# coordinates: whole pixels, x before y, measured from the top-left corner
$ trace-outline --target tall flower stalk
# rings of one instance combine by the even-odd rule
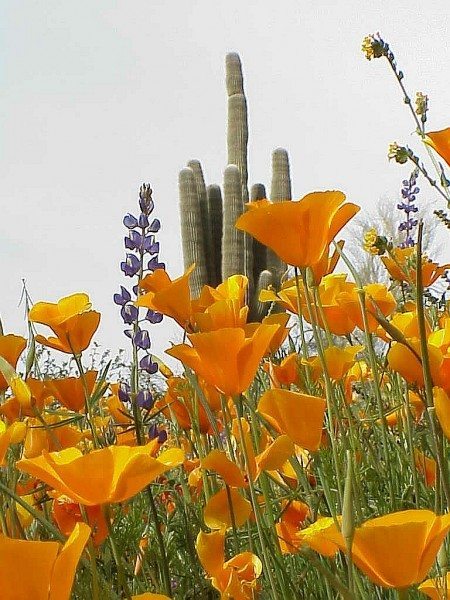
[[[139,295],[139,283],[147,272],[151,272],[157,269],[164,269],[165,265],[159,261],[159,244],[154,237],[160,228],[160,221],[156,218],[150,218],[154,208],[152,197],[152,190],[148,184],[142,184],[139,193],[139,203],[140,213],[138,217],[128,213],[123,220],[123,224],[128,230],[128,234],[124,239],[124,245],[127,252],[125,260],[121,264],[121,269],[126,277],[135,278],[135,282],[131,290],[121,285],[120,292],[114,295],[114,302],[121,307],[121,316],[126,327],[124,334],[131,340],[132,348],[131,376],[129,385],[121,385],[121,398],[131,402],[137,441],[140,446],[145,442],[145,434],[143,426],[142,409],[149,411],[153,405],[152,393],[147,389],[140,389],[140,371],[153,375],[158,371],[158,365],[153,360],[151,352],[151,340],[147,325],[161,322],[162,314],[147,309],[144,316],[142,309],[136,306],[136,301]]]
[[[401,190],[401,193],[403,201],[397,204],[397,208],[405,213],[405,219],[400,224],[398,228],[399,232],[405,234],[405,238],[400,245],[401,248],[411,247],[415,244],[412,233],[417,226],[418,220],[413,216],[418,212],[418,208],[415,204],[416,196],[419,192],[419,187],[417,187],[417,179],[419,172],[417,168],[415,168],[408,179],[403,180],[403,186]]]
[[[151,354],[151,340],[148,326],[162,321],[163,315],[153,310],[144,309],[135,305],[140,293],[140,282],[147,273],[160,269],[165,269],[165,264],[159,261],[159,244],[155,235],[160,229],[160,220],[152,217],[154,206],[150,184],[143,184],[139,191],[139,217],[128,212],[122,221],[128,232],[124,239],[124,246],[127,251],[125,261],[121,262],[121,269],[126,277],[135,278],[130,290],[122,285],[119,292],[114,295],[114,302],[121,307],[121,316],[126,327],[124,334],[131,340],[132,350],[132,357],[130,382],[121,385],[120,396],[122,400],[131,402],[137,445],[143,445],[146,440],[146,433],[150,437],[157,435],[163,439],[164,432],[158,433],[157,429],[152,423],[145,432],[145,423],[143,415],[148,414],[155,403],[150,389],[140,386],[140,372],[153,376],[159,369]],[[164,540],[161,531],[156,505],[150,486],[146,486],[147,493],[162,562],[162,576],[165,594],[171,595],[170,575]]]

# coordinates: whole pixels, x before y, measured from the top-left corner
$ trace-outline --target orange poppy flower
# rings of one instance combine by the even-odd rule
[[[342,300],[348,298],[353,298],[353,294],[357,286],[352,282],[346,282],[347,274],[331,274],[322,278],[322,280],[317,290],[319,295],[321,306],[321,311],[317,310],[317,315],[313,314],[313,318],[317,318],[317,324],[324,329],[325,325],[322,320],[321,313],[322,311],[327,325],[330,332],[336,335],[346,335],[351,333],[355,327],[355,322],[348,310],[346,305]],[[302,298],[303,317],[310,323],[311,318],[307,309],[306,300]]]
[[[122,502],[135,495],[160,475],[168,470],[181,464],[184,458],[183,450],[172,448],[164,452],[156,459],[151,455],[158,443],[156,439],[146,445],[137,447],[111,446],[84,455],[77,448],[68,448],[59,452],[49,453],[45,452],[36,458],[19,460],[16,464],[17,468],[44,482],[59,492],[68,496],[78,503],[89,506],[108,503]]]
[[[273,376],[277,385],[288,385],[293,384],[300,385],[300,368],[301,363],[299,355],[295,352],[285,356],[279,365],[272,364]]]
[[[248,278],[242,275],[233,275],[220,284],[215,288],[205,286],[199,299],[191,303],[193,313],[194,313],[193,319],[197,330],[204,332],[229,327],[245,327],[249,308],[245,304],[245,295],[248,285]]]
[[[84,521],[80,506],[70,498],[64,495],[59,495],[53,500],[51,513],[53,518],[61,532],[68,537],[75,528],[76,524]],[[108,535],[108,526],[101,506],[97,505],[93,506],[86,506],[84,510],[90,527],[92,532],[92,539],[95,546],[99,546],[104,541]]]
[[[262,563],[257,556],[249,552],[242,552],[225,562],[225,533],[223,529],[209,533],[200,532],[197,537],[196,548],[201,564],[210,578],[213,586],[219,591],[221,600],[233,599],[234,600],[254,600],[257,587],[257,580],[262,572]]]
[[[356,354],[361,351],[364,347],[360,345],[355,346],[350,346],[343,348],[332,346],[327,347],[324,351],[324,358],[329,377],[335,381],[340,381],[355,363],[356,359]],[[314,357],[311,357],[306,364],[313,369],[313,379],[315,373],[322,373],[322,364],[318,356]]]
[[[336,191],[310,193],[299,201],[284,201],[272,203],[267,200],[261,200],[247,204],[249,210],[237,219],[236,228],[245,231],[272,250],[285,262],[291,265],[303,268],[317,264],[323,259],[324,254],[328,256],[329,245],[334,238],[353,216],[359,211],[359,207],[351,203],[344,204],[345,196],[342,192]]]
[[[278,304],[279,306],[293,314],[298,314],[298,302],[296,289],[292,286],[292,282],[289,281],[282,284],[282,288],[277,292],[273,289],[262,289],[259,295],[259,301],[263,303],[269,302]]]
[[[418,509],[396,512],[366,521],[359,527],[355,528],[352,549],[352,560],[366,575],[372,582],[383,587],[402,589],[423,581],[432,566],[441,545],[450,527],[450,514],[438,516],[431,511]],[[335,527],[330,536],[343,552],[347,551],[345,540]]]
[[[226,529],[232,527],[232,518],[229,498],[226,490],[222,489],[208,500],[205,506],[203,515],[205,524],[211,529]],[[251,503],[241,495],[238,490],[234,488],[230,488],[230,499],[233,511],[235,525],[238,527],[242,526],[248,519],[251,513]]]
[[[49,391],[47,390],[43,381],[28,377],[25,382],[26,385],[31,395],[31,397],[24,403],[22,397],[22,404],[16,396],[10,396],[0,407],[0,415],[2,415],[11,423],[23,416],[33,416],[36,414],[36,410],[41,411],[51,395]]]
[[[395,309],[397,304],[395,299],[391,292],[389,292],[385,285],[376,283],[364,285],[366,314],[368,329],[371,333],[375,332],[378,326],[378,322],[375,316],[379,310],[385,317],[392,313]],[[353,285],[351,290],[342,292],[338,297],[337,301],[342,308],[346,311],[349,318],[359,329],[364,330],[364,323],[358,295],[356,286]]]
[[[352,402],[353,398],[353,387],[355,383],[360,382],[364,382],[370,380],[372,376],[371,372],[367,364],[364,360],[357,360],[349,370],[347,371],[344,382],[345,398],[347,403]]]
[[[279,325],[260,325],[251,336],[247,337],[243,328],[225,328],[210,332],[188,335],[193,347],[184,344],[176,345],[165,352],[180,360],[188,367],[192,369],[208,383],[214,386],[222,393],[228,395],[236,395],[245,391],[252,382],[260,362],[266,351],[273,337],[279,329]]]
[[[290,456],[294,455],[295,451],[294,443],[292,441],[287,435],[281,435],[268,445],[265,450],[255,457],[257,468],[256,477],[258,477],[262,471],[274,471],[282,468]]]
[[[301,545],[297,537],[298,531],[310,512],[309,507],[304,503],[298,500],[294,500],[289,502],[284,501],[282,505],[283,508],[280,520],[276,525],[276,529],[282,553],[284,554],[297,552]]]
[[[273,354],[278,350],[288,336],[290,329],[287,325],[290,317],[288,314],[282,313],[274,313],[263,318],[261,324],[265,325],[277,325],[279,326],[278,330],[273,337],[270,342],[265,355]],[[246,337],[248,337],[259,327],[260,323],[248,323],[244,328],[246,333]]]
[[[167,380],[168,386],[167,391],[164,396],[156,401],[155,406],[155,410],[162,410],[163,414],[168,418],[174,417],[181,428],[185,430],[192,428],[192,418],[196,415],[199,428],[202,433],[206,433],[211,432],[211,424],[204,408],[197,395],[197,391],[191,386],[188,380],[182,377],[171,377]],[[216,397],[217,391],[208,387],[203,382],[199,382],[205,399],[213,411],[220,411],[220,398]]]
[[[450,399],[448,395],[445,390],[439,387],[433,387],[433,400],[437,418],[445,436],[450,440]]]
[[[324,253],[320,261],[311,267],[312,276],[314,285],[319,285],[323,277],[333,272],[340,258],[340,254],[339,250],[335,249],[332,255],[328,257],[328,253]],[[342,252],[345,242],[343,241],[339,241],[337,245]]]
[[[443,354],[447,353],[450,348],[450,318],[446,317],[448,318],[444,318],[441,324],[441,328],[431,333],[428,338],[428,342],[432,345],[440,349]]]
[[[97,371],[91,370],[84,373],[84,382],[82,377],[67,377],[59,379],[45,379],[45,385],[49,391],[60,404],[72,411],[77,412],[85,409],[86,398],[85,397],[86,391],[90,396],[94,388],[97,376]]]
[[[229,459],[224,451],[214,449],[201,459],[200,463],[202,468],[214,471],[220,475],[227,485],[235,487],[246,487],[246,482],[243,473],[237,464]]]
[[[25,338],[11,334],[0,335],[0,357],[4,358],[14,370],[15,369],[20,356],[26,347],[27,342]],[[0,370],[0,392],[6,391],[9,386]]]
[[[52,330],[56,337],[47,338],[41,335],[36,336],[36,341],[42,344],[69,354],[78,354],[87,349],[100,321],[100,313],[90,310],[91,306],[87,294],[79,293],[61,299],[56,303],[39,302],[32,307],[29,313],[29,320],[46,325]]]
[[[445,160],[448,165],[450,165],[450,127],[442,130],[427,133],[423,141],[431,147]]]
[[[43,427],[42,421],[36,418],[29,418],[27,421],[27,432],[24,444],[24,458],[34,458],[40,455],[44,451],[48,452],[57,451],[77,445],[84,437],[83,433],[77,428],[64,423],[64,417],[57,415],[49,415],[44,417],[48,428]]]
[[[17,539],[12,539],[0,534],[0,577],[3,582],[8,582],[2,588],[2,600],[16,600],[20,598],[38,600],[69,600],[77,565],[91,532],[90,527],[83,523],[78,523],[64,545],[54,541],[33,541]]]
[[[241,306],[237,300],[219,300],[208,306],[203,313],[196,312],[193,318],[195,322],[197,330],[203,332],[213,331],[218,329],[234,327],[244,327],[247,321],[248,310],[248,306]]]
[[[434,487],[436,480],[436,461],[428,457],[417,449],[414,449],[414,460],[416,468],[423,477],[427,486]]]
[[[257,409],[277,431],[290,437],[293,442],[310,451],[316,451],[320,447],[326,403],[325,399],[282,389],[273,389],[265,391],[259,401]]]
[[[416,255],[416,247],[408,247],[404,248],[394,248],[392,251],[393,256],[386,256],[381,259],[393,280],[402,281],[414,284],[416,283],[416,270],[417,266]],[[432,261],[424,259],[422,266],[422,282],[424,287],[429,287],[450,268],[450,264],[440,265]]]
[[[298,531],[295,537],[299,546],[306,546],[324,556],[330,557],[335,555],[338,551],[339,547],[333,539],[330,539],[330,532],[336,532],[336,526],[333,518],[329,517],[319,517],[316,521],[307,527]]]
[[[106,399],[105,403],[109,414],[114,419],[115,423],[120,425],[129,426],[133,424],[133,418],[124,404],[119,398],[117,394],[115,393]],[[116,387],[118,388],[118,384]]]
[[[417,338],[412,338],[407,341],[416,352],[418,356],[404,344],[397,342],[393,343],[387,355],[388,364],[392,370],[398,372],[407,381],[420,387],[424,387],[424,382],[422,364],[418,357],[421,353],[420,343]],[[429,344],[428,349],[432,378],[434,382],[439,382],[440,368],[442,364],[443,360],[442,354],[439,349]]]
[[[195,314],[204,312],[210,306],[216,302],[226,300],[234,301],[242,308],[245,304],[245,297],[248,286],[248,278],[241,274],[236,274],[231,276],[214,288],[207,285],[203,286],[200,297],[191,301],[192,311]]]
[[[172,281],[164,269],[158,269],[147,275],[140,281],[139,286],[145,293],[140,296],[136,301],[136,305],[146,307],[159,312],[174,319],[182,328],[189,328],[191,316],[191,299],[189,285],[189,279],[196,265],[192,265],[182,276]]]

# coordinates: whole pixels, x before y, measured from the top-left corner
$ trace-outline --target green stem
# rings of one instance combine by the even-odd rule
[[[423,229],[423,221],[421,220],[418,227],[417,257],[416,284],[417,295],[416,293],[417,316],[419,328],[421,353],[425,391],[426,402],[428,407],[433,407],[433,386],[427,340],[426,321],[424,306],[422,271],[422,251]],[[444,442],[442,432],[435,418],[434,414],[429,414],[430,422],[438,466],[441,476],[441,483],[446,500],[448,509],[450,506],[450,489],[448,465],[444,452]]]
[[[246,445],[241,419],[243,411],[242,408],[242,400],[240,397],[235,400],[237,411],[237,419],[240,438],[244,459],[246,472],[248,479],[250,494],[252,502],[256,523],[258,535],[261,546],[263,562],[271,587],[273,600],[279,600],[279,595],[274,580],[262,526],[260,513],[252,477],[250,470],[250,466],[249,457]]]
[[[381,425],[382,446],[386,471],[387,475],[390,500],[392,509],[395,510],[395,495],[394,491],[390,455],[389,457],[388,434],[388,428],[385,414],[383,408],[383,401],[381,396],[380,381],[376,354],[374,349],[372,335],[369,330],[366,305],[365,304],[365,292],[363,288],[362,283],[351,263],[336,243],[334,243],[336,249],[345,263],[353,277],[357,286],[357,292],[363,323],[366,346],[369,357],[370,369],[371,367],[374,383],[374,391],[377,405],[378,415]]]
[[[115,563],[116,563],[117,571],[118,583],[120,588],[124,593],[127,600],[131,600],[131,592],[127,583],[122,560],[117,547],[113,530],[109,505],[104,505],[103,507],[104,517],[107,524],[109,534],[108,537]]]
[[[23,508],[35,519],[50,533],[60,542],[65,543],[66,539],[56,527],[49,521],[43,517],[41,512],[36,510],[26,502],[19,496],[0,481],[0,490],[4,493],[10,497],[18,504]]]
[[[162,573],[164,589],[164,593],[171,598],[172,597],[169,565],[162,533],[159,524],[159,518],[157,512],[156,506],[150,486],[147,486],[146,490],[148,495],[151,513],[155,527],[156,535],[162,562]]]
[[[305,270],[302,270],[302,277],[308,313],[317,347],[317,350],[323,373],[325,382],[327,409],[329,425],[329,429],[332,452],[333,461],[336,479],[336,486],[338,493],[338,507],[339,513],[342,509],[343,493],[342,485],[343,478],[339,462],[335,435],[334,434],[334,427],[335,415],[337,421],[339,416],[336,406],[332,384],[328,372],[321,338],[317,330],[316,320],[314,318],[309,292]],[[299,277],[296,272],[296,279]]]

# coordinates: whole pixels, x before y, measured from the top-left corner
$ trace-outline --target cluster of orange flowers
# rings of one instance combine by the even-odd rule
[[[362,421],[372,418],[358,396],[358,387],[381,385],[384,405],[373,426],[400,430],[411,413],[418,424],[432,407],[425,393],[427,384],[432,385],[436,427],[450,440],[450,315],[444,313],[433,323],[425,320],[426,340],[421,334],[418,306],[413,302],[399,304],[392,290],[378,283],[360,287],[344,274],[333,274],[342,246],[330,257],[330,247],[337,234],[359,209],[340,192],[315,192],[296,202],[255,201],[235,225],[265,244],[303,274],[284,282],[281,290],[264,290],[260,299],[280,308],[260,323],[247,323],[246,278],[237,274],[215,288],[205,286],[199,298],[191,299],[188,282],[194,266],[175,281],[161,268],[142,279],[137,304],[173,318],[186,332],[186,342],[172,347],[166,353],[184,363],[185,375],[176,377],[167,371],[167,388],[154,405],[153,415],[163,415],[171,434],[162,445],[157,438],[143,445],[136,444],[134,415],[118,397],[118,384],[107,385],[94,370],[59,379],[22,378],[15,370],[28,342],[12,334],[0,336],[0,390],[5,397],[0,407],[0,464],[6,468],[14,458],[17,477],[0,544],[0,573],[13,585],[1,597],[48,598],[59,600],[69,597],[78,563],[88,542],[98,549],[111,532],[111,514],[106,507],[129,501],[171,469],[181,467],[186,477],[186,495],[203,504],[202,525],[196,541],[197,556],[207,576],[222,599],[246,600],[257,597],[262,574],[269,577],[270,559],[234,545],[231,553],[226,541],[235,538],[239,529],[256,523],[261,548],[265,545],[261,514],[273,504],[280,510],[271,518],[280,554],[317,553],[332,560],[341,551],[377,586],[404,589],[416,584],[433,599],[439,597],[437,580],[423,583],[450,528],[450,516],[423,509],[398,511],[352,525],[350,542],[343,525],[346,515],[322,516],[298,493],[303,478],[313,490],[317,482],[314,457],[331,446],[346,428],[347,408],[356,406]],[[40,302],[30,310],[29,320],[50,327],[53,337],[36,336],[36,342],[75,356],[79,363],[99,324],[100,314],[91,309],[87,294],[73,294],[55,304]],[[279,347],[291,336],[291,315],[304,320],[316,335],[316,354],[292,352],[280,359]],[[35,518],[46,519],[39,505],[51,501],[51,520],[66,542],[20,540]],[[397,251],[384,263],[394,281],[415,284],[416,273],[406,262],[416,250]],[[445,473],[445,466],[416,447],[414,462],[426,485],[436,486],[436,472]],[[387,344],[386,362],[381,376],[367,358],[370,335]],[[388,396],[399,375],[410,385],[403,406],[391,406]],[[430,286],[448,267],[423,262],[423,285]],[[267,494],[267,482],[284,493],[280,500]],[[426,382],[424,347],[433,381]],[[150,592],[134,598],[167,598]],[[344,336],[336,346],[333,336]],[[353,343],[360,336],[365,343]]]

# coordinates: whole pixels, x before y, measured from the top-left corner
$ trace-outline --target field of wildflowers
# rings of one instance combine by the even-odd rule
[[[437,264],[426,255],[423,220],[416,218],[418,185],[429,185],[443,202],[434,215],[439,227],[450,229],[450,191],[445,169],[450,165],[450,129],[427,132],[428,98],[419,92],[412,102],[389,45],[377,35],[365,38],[362,49],[368,59],[385,58],[397,80],[423,146],[424,160],[406,146],[391,144],[388,157],[401,164],[411,163],[412,173],[403,183],[399,238],[392,241],[373,228],[364,231],[364,249],[385,268],[390,284],[364,280],[347,256],[338,234],[360,209],[340,191],[315,191],[298,201],[291,200],[287,158],[281,149],[274,154],[275,183],[269,201],[261,184],[247,191],[246,148],[246,105],[238,56],[228,55],[227,85],[229,98],[229,166],[225,172],[223,208],[220,188],[205,189],[200,165],[193,160],[179,176],[186,272],[173,280],[160,259],[157,235],[160,228],[149,184],[140,187],[138,211],[124,217],[126,256],[120,267],[128,282],[114,295],[132,351],[131,365],[114,380],[109,361],[96,370],[87,367],[89,351],[101,318],[85,293],[75,293],[56,302],[27,303],[29,339],[0,330],[0,567],[2,600],[224,599],[235,600],[450,598],[449,553],[450,327],[447,264]],[[150,331],[162,318],[174,319],[185,332],[183,342],[166,350],[181,366],[178,376],[152,351]],[[42,358],[42,346],[71,357],[72,371],[62,375]]]

